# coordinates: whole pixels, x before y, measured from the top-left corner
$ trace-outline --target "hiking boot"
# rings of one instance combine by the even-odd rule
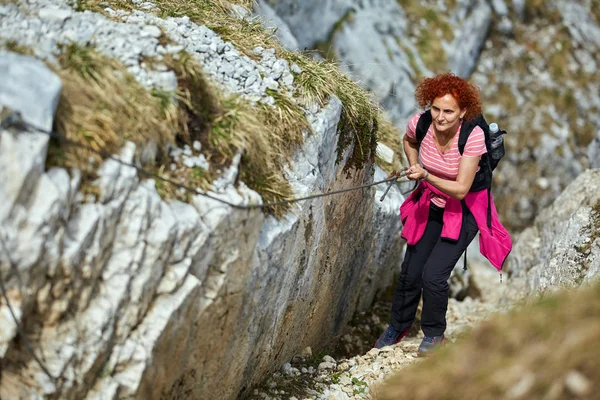
[[[383,347],[392,345],[397,343],[409,332],[410,328],[402,332],[398,331],[393,328],[391,323],[378,339],[375,344],[374,348],[380,349]]]
[[[427,356],[431,354],[436,348],[445,343],[445,339],[444,335],[440,336],[425,336],[422,341],[418,349],[418,356]]]

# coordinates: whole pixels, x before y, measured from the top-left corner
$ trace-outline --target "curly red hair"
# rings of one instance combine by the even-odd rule
[[[466,113],[464,117],[466,120],[473,119],[482,112],[482,108],[480,92],[477,86],[451,73],[445,73],[426,78],[417,85],[415,92],[415,98],[420,107],[424,109],[430,107],[434,99],[449,94],[453,96],[461,109],[467,109]]]

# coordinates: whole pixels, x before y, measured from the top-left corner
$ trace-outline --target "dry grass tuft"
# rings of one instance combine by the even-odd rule
[[[62,69],[55,72],[61,77],[63,87],[55,120],[55,129],[69,139],[87,146],[100,153],[116,153],[126,140],[130,140],[140,147],[153,143],[157,144],[159,149],[164,149],[168,143],[174,143],[178,128],[182,123],[175,104],[172,100],[157,93],[151,93],[136,82],[133,76],[126,72],[122,65],[113,60],[100,55],[91,48],[72,44],[64,47],[58,59]],[[81,169],[85,178],[93,179],[95,171],[101,160],[101,156],[91,151],[71,146],[64,146],[54,143],[49,150],[48,164]]]
[[[195,188],[209,189],[211,183],[238,152],[243,154],[240,172],[245,183],[260,194],[267,203],[292,198],[292,192],[283,172],[282,162],[302,140],[302,130],[310,129],[301,109],[286,96],[272,92],[278,107],[256,106],[238,96],[222,97],[205,79],[200,65],[186,53],[181,53],[175,58],[166,58],[162,61],[177,74],[178,88],[175,94],[156,90],[148,91],[139,85],[116,61],[105,58],[90,48],[71,45],[65,47],[59,58],[62,70],[57,71],[64,85],[56,118],[56,130],[71,140],[90,147],[104,156],[116,153],[126,140],[132,140],[140,149],[152,142],[164,151],[168,144],[189,145],[198,140],[202,143],[203,153],[211,165],[209,172],[198,167],[190,168],[179,166],[174,170],[167,168],[173,161],[165,151],[159,152],[156,163],[143,166],[162,176]],[[83,173],[85,183],[93,180],[102,157],[95,152],[55,142],[49,152],[48,164],[80,169]],[[165,182],[157,181],[157,190],[165,197],[189,201],[192,193],[180,191]],[[287,207],[278,207],[269,211],[280,217]],[[85,184],[86,193],[95,193],[93,185]]]
[[[376,400],[407,399],[482,399],[537,398],[559,399],[568,398],[595,399],[600,398],[600,348],[597,335],[600,330],[600,283],[596,282],[593,286],[583,289],[568,289],[557,295],[549,295],[531,305],[489,321],[473,331],[457,344],[448,346],[431,359],[405,370],[389,379],[383,386],[376,388]]]
[[[11,52],[18,53],[24,55],[33,55],[34,53],[32,49],[26,47],[21,45],[17,42],[13,40],[7,40],[9,41],[0,42],[0,49],[4,49],[9,51]]]
[[[297,54],[288,52],[286,58],[291,59],[299,65],[303,71],[296,79],[300,101],[306,104],[316,102],[320,105],[325,104],[331,96],[337,96],[343,104],[341,120],[339,126],[338,156],[337,161],[341,160],[343,153],[350,145],[355,145],[352,153],[345,166],[346,170],[363,168],[366,163],[371,163],[375,161],[375,151],[378,138],[377,123],[381,115],[379,107],[369,94],[355,82],[341,72],[337,65],[326,61],[319,61],[306,58]]]

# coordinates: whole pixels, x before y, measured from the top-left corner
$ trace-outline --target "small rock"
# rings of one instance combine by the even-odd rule
[[[367,352],[367,355],[373,357],[379,354],[381,349],[373,348]]]
[[[282,365],[281,370],[282,373],[287,375],[291,375],[292,371],[292,367],[290,363],[289,362]]]
[[[181,45],[172,45],[170,44],[166,46],[166,52],[170,54],[173,54],[181,52],[185,47]]]
[[[337,366],[337,370],[340,371],[345,371],[349,370],[350,367],[348,363],[347,362],[343,362],[345,363],[342,363]]]
[[[537,179],[536,184],[543,190],[545,190],[549,188],[550,184],[549,180],[546,178],[542,178],[544,177]]]
[[[312,351],[311,347],[305,347],[300,354],[301,356],[306,358],[307,357],[312,357],[313,354]]]
[[[335,359],[328,355],[326,355],[323,357],[323,361],[326,362],[332,363],[335,364],[337,363]]]
[[[333,369],[337,366],[333,363],[327,362],[323,362],[318,365],[318,369],[319,371],[329,369]]]
[[[271,77],[266,77],[263,81],[266,88],[273,90],[277,90],[279,86],[279,83]]]
[[[42,8],[39,12],[39,16],[41,19],[53,21],[57,21],[61,22],[72,16],[72,10],[68,9],[62,9],[54,7],[48,7],[46,8]]]
[[[589,394],[592,388],[592,385],[588,379],[581,373],[575,370],[570,370],[565,379],[565,384],[568,390],[572,392],[575,396],[585,396]]]
[[[282,80],[281,78],[282,83],[286,86],[291,87],[294,81],[294,77],[292,74],[288,73],[286,74],[284,74]]]
[[[152,25],[147,25],[149,26],[146,26],[141,30],[140,35],[142,37],[152,37],[157,38],[161,36],[162,32],[160,28],[156,26]]]

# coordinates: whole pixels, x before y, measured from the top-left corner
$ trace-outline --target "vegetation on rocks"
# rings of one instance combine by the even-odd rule
[[[182,124],[182,116],[170,98],[156,92],[150,92],[137,83],[132,75],[127,73],[124,67],[117,62],[99,54],[91,48],[73,44],[63,47],[58,59],[60,66],[55,72],[60,76],[63,86],[55,120],[55,129],[69,140],[82,146],[77,147],[54,140],[49,149],[48,166],[56,165],[80,169],[86,183],[95,177],[95,172],[103,157],[116,153],[127,139],[142,147],[149,142],[156,143],[161,150],[169,143],[173,143]],[[93,186],[86,184],[83,188],[93,192]]]
[[[546,398],[551,399],[576,398],[592,399],[600,397],[600,389],[597,384],[600,370],[600,348],[597,344],[597,333],[600,329],[600,321],[597,317],[600,312],[600,282],[579,292],[566,291],[558,295],[545,297],[539,300],[535,304],[516,309],[508,314],[483,323],[458,342],[441,350],[435,357],[389,378],[386,383],[377,390],[375,398],[381,400],[402,398],[411,399],[466,399]]]
[[[207,80],[199,63],[183,52],[173,57],[166,56],[161,62],[177,74],[178,86],[176,96],[156,90],[146,93],[116,61],[103,58],[91,48],[73,45],[65,47],[59,59],[63,71],[58,71],[65,85],[55,127],[72,140],[79,141],[99,151],[114,154],[125,140],[131,140],[143,150],[150,142],[158,145],[157,159],[153,171],[159,175],[201,189],[207,189],[220,172],[229,165],[236,154],[242,153],[241,179],[267,202],[289,199],[294,196],[283,171],[283,164],[302,142],[303,133],[310,130],[303,108],[309,109],[313,104],[325,105],[333,94],[343,102],[342,116],[339,131],[338,162],[346,149],[353,145],[345,170],[362,169],[366,164],[375,162],[375,150],[378,139],[398,151],[400,147],[399,134],[386,120],[370,95],[342,73],[336,65],[328,61],[316,61],[307,56],[284,49],[274,37],[274,32],[264,28],[257,18],[239,18],[231,9],[231,3],[249,9],[253,6],[250,0],[227,2],[219,0],[183,1],[158,0],[154,4],[162,11],[162,17],[189,17],[191,21],[207,26],[245,55],[256,60],[258,56],[252,50],[257,46],[276,49],[276,55],[300,66],[303,72],[295,75],[295,93],[284,93],[274,90],[267,93],[275,99],[275,105],[253,104],[235,95],[224,95]],[[82,169],[86,177],[92,178],[100,160],[97,155],[54,143],[49,163]],[[202,152],[211,165],[210,171],[173,167],[165,147],[170,144],[191,145],[196,140],[202,142]],[[78,9],[103,13],[107,4],[114,9],[133,10],[137,5],[121,0],[85,0],[78,3]],[[191,193],[181,191],[166,182],[157,181],[157,187],[163,196],[189,200]],[[279,206],[270,211],[280,216],[287,208]],[[114,95],[123,99],[111,103],[110,97]],[[76,90],[79,86],[86,88],[80,92]],[[156,60],[144,60],[151,65]]]
[[[405,11],[411,27],[411,37],[414,41],[421,57],[426,66],[435,73],[446,72],[447,56],[442,45],[444,43],[451,43],[454,38],[454,34],[451,23],[447,19],[448,12],[442,12],[439,8],[439,1],[433,4],[429,4],[414,0],[396,0]],[[457,6],[455,1],[444,1],[445,7],[452,9]],[[419,77],[420,75],[419,68],[412,64]],[[406,51],[406,46],[402,46]],[[410,54],[409,49],[406,53]]]

